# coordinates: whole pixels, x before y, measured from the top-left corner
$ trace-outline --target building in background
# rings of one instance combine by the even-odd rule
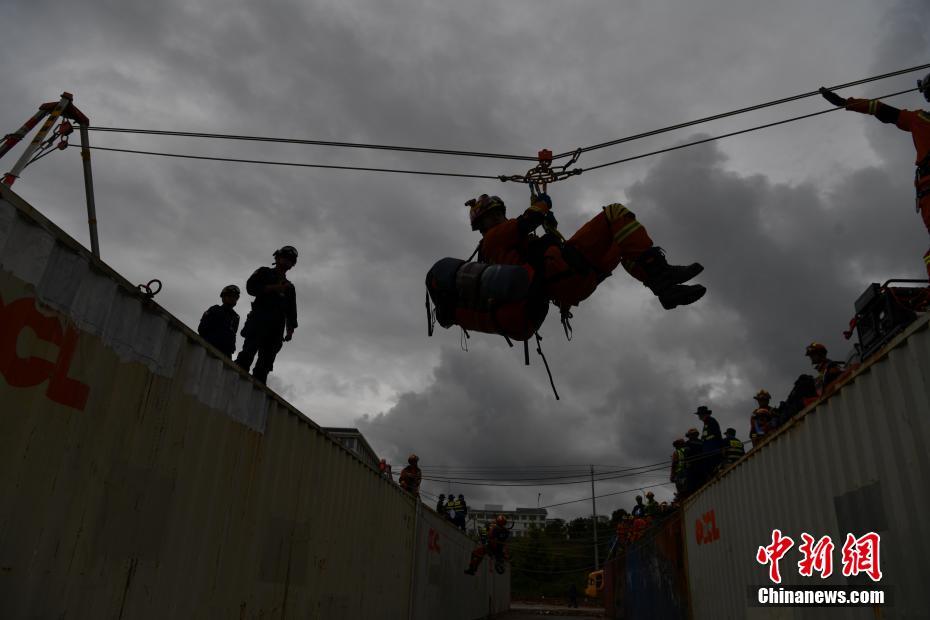
[[[364,462],[377,470],[379,463],[379,458],[363,436],[357,428],[324,427],[323,430],[355,454]]]
[[[536,527],[541,529],[545,527],[547,520],[547,510],[543,508],[524,508],[518,507],[513,510],[504,510],[503,505],[486,504],[483,509],[477,509],[471,508],[469,512],[469,532],[474,531],[483,526],[494,521],[497,516],[502,514],[506,517],[509,523],[513,525],[512,535],[518,538],[526,535],[529,529]]]

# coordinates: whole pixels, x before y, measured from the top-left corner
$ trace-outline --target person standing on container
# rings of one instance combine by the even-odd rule
[[[220,296],[223,305],[215,305],[211,307],[203,314],[198,327],[198,333],[208,342],[227,356],[231,358],[235,350],[236,340],[236,333],[241,319],[234,309],[240,297],[240,288],[235,285],[228,285],[222,289]]]
[[[400,474],[398,483],[403,489],[419,498],[419,489],[422,478],[422,474],[418,464],[418,456],[412,453],[408,458],[408,465],[404,467]]]
[[[719,423],[711,416],[712,412],[708,407],[701,405],[694,414],[698,415],[703,423],[703,427],[701,437],[703,450],[702,451],[702,458],[704,462],[702,466],[705,476],[709,478],[713,474],[720,463],[722,458],[723,439]]]
[[[258,359],[252,372],[254,378],[264,384],[273,368],[274,361],[284,342],[290,341],[297,326],[296,295],[294,287],[284,274],[296,264],[298,253],[294,246],[284,246],[274,253],[274,267],[260,267],[249,278],[246,285],[247,292],[255,298],[241,334],[246,340],[235,362],[247,372],[257,352]]]

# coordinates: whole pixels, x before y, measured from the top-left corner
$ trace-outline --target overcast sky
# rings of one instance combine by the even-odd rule
[[[913,207],[911,136],[861,115],[839,112],[585,174],[550,187],[561,229],[570,234],[603,205],[621,200],[633,210],[674,263],[703,262],[707,296],[696,305],[666,312],[644,287],[620,270],[574,312],[575,338],[566,343],[554,310],[543,327],[544,345],[562,400],[556,401],[535,351],[530,366],[499,337],[474,333],[464,353],[457,328],[427,336],[423,284],[426,270],[441,256],[467,257],[478,242],[462,202],[480,193],[498,193],[515,216],[529,201],[526,186],[482,180],[260,166],[93,152],[102,257],[131,281],[163,280],[158,302],[192,327],[228,282],[240,284],[282,244],[296,245],[301,257],[290,275],[297,288],[300,328],[278,357],[269,385],[323,426],[358,426],[378,453],[397,464],[416,450],[424,466],[640,465],[669,458],[672,440],[699,421],[691,413],[703,403],[745,440],[755,391],[764,387],[781,401],[797,375],[810,369],[803,347],[816,338],[842,359],[852,346],[842,336],[857,297],[871,281],[920,276],[928,237]],[[451,2],[321,0],[93,1],[63,10],[58,2],[13,0],[4,4],[0,131],[13,131],[43,103],[68,90],[95,126],[182,130],[532,154],[542,148],[564,151],[930,61],[930,5],[924,0],[626,0]],[[498,175],[525,172],[524,162],[93,132],[94,145],[226,157]],[[77,148],[51,155],[26,170],[14,190],[85,245],[88,237]],[[585,154],[577,164],[583,167],[829,107],[823,99],[811,99]],[[476,504],[547,505],[588,495],[589,485],[502,488],[450,485]],[[918,73],[842,91],[843,96],[876,96],[913,87]],[[600,494],[667,481],[665,471],[597,484]],[[590,504],[576,503],[550,510],[563,519],[590,513]],[[599,513],[632,504],[629,494],[599,501]],[[924,101],[914,92],[889,101],[901,107],[918,108]],[[430,494],[451,486],[426,482]],[[667,486],[655,489],[660,500],[671,497]]]

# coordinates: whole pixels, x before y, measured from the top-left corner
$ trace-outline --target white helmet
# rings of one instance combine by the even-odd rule
[[[930,72],[924,78],[917,81],[917,86],[920,91],[924,96],[927,101],[930,101]]]

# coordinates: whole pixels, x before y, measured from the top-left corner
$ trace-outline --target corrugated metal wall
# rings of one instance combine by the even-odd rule
[[[864,367],[834,395],[813,408],[686,502],[684,524],[688,568],[695,618],[930,618],[930,603],[923,582],[930,550],[930,449],[930,317],[922,317],[887,347],[885,355]],[[840,551],[848,532],[860,536],[874,530],[881,535],[880,560],[883,577],[879,585],[892,590],[893,605],[876,610],[869,608],[749,608],[748,586],[769,584],[767,567],[755,561],[757,548],[771,544],[774,527],[793,538],[796,544],[780,563],[785,585],[874,585],[867,576],[842,577]],[[834,574],[826,580],[798,575],[800,535],[805,532],[817,538],[829,534],[834,542]]]
[[[462,558],[423,571],[429,519],[417,518],[415,501],[330,438],[301,413],[256,384],[155,303],[144,301],[131,285],[4,187],[0,204],[0,618],[407,618],[439,615],[462,620],[483,617],[489,606],[497,610],[509,606],[509,579],[467,581]],[[433,524],[445,531],[446,549],[466,548],[466,538],[446,524]],[[413,617],[408,603],[417,596]]]
[[[631,544],[615,558],[604,565],[605,573],[604,605],[607,617],[618,619],[643,619],[660,618],[664,620],[685,619],[689,617],[689,596],[683,552],[681,512],[675,512],[646,531],[642,539]]]

